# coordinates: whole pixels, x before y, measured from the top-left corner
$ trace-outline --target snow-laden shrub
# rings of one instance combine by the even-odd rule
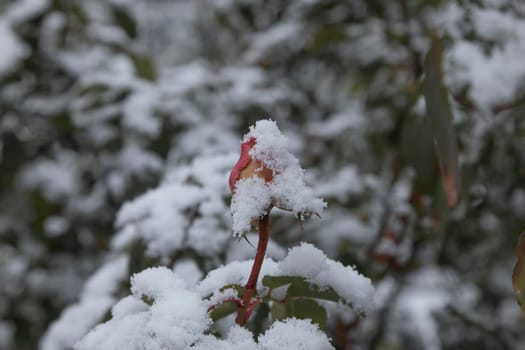
[[[230,263],[212,271],[197,285],[186,282],[184,276],[164,267],[149,268],[131,277],[131,295],[123,298],[112,307],[110,320],[96,327],[74,346],[79,350],[98,349],[102,350],[137,349],[159,350],[167,348],[188,349],[333,349],[326,335],[318,328],[318,324],[308,319],[306,308],[291,318],[275,319],[271,327],[257,338],[259,342],[253,342],[254,334],[234,324],[232,319],[224,338],[213,335],[213,321],[210,312],[219,302],[230,299],[238,294],[231,289],[240,288],[250,273],[252,261]],[[328,294],[341,296],[339,302],[350,305],[357,310],[368,311],[372,306],[373,288],[369,280],[352,269],[326,258],[321,251],[309,244],[304,244],[290,250],[286,258],[279,264],[268,258],[264,263],[263,273],[270,282],[261,281],[258,291],[270,300],[271,307],[277,310],[280,304],[306,300],[324,299]],[[278,277],[290,278],[278,288],[264,286],[274,280],[281,281]],[[304,295],[295,294],[301,291],[296,288],[292,291],[298,281],[311,287],[302,291]],[[279,314],[272,314],[272,318]]]
[[[245,260],[250,256],[239,251],[240,241],[232,239],[227,205],[228,191],[226,179],[234,161],[233,155],[197,157],[188,167],[181,166],[168,173],[160,186],[123,205],[117,216],[116,224],[120,229],[112,243],[114,254],[85,287],[81,300],[67,309],[49,330],[41,345],[44,350],[71,346],[82,337],[75,347],[79,349],[140,349],[185,348],[206,349],[213,347],[229,349],[331,349],[332,345],[323,330],[330,316],[342,313],[362,317],[372,310],[374,289],[369,279],[359,274],[355,269],[328,258],[322,251],[310,244],[303,243],[289,250],[286,256],[274,241],[268,242],[271,227],[259,228],[258,237],[246,232],[250,227],[244,228],[242,235],[257,244],[255,259]],[[274,121],[259,121],[245,139],[254,138],[253,150],[247,153],[248,162],[236,163],[229,183],[234,192],[232,210],[233,221],[268,222],[273,205],[292,211],[299,220],[304,220],[307,214],[321,211],[325,204],[306,186],[298,160],[287,150],[287,139],[282,135]],[[264,180],[262,189],[249,186],[251,178],[259,178],[263,166],[273,175]],[[257,208],[256,202],[263,202],[259,212],[239,209],[244,205]],[[123,288],[129,275],[131,295],[126,296]],[[86,335],[88,329],[107,319]],[[248,184],[242,192],[238,190],[243,183]],[[267,247],[269,256],[281,261],[265,258]],[[281,337],[286,332],[292,332],[293,336]],[[161,264],[174,267],[148,267]],[[250,197],[245,195],[249,190],[255,191]],[[209,272],[203,279],[201,269]],[[268,194],[261,197],[259,189]]]

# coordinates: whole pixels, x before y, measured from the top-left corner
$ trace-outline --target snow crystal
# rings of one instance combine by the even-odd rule
[[[292,318],[281,321],[276,321],[268,331],[263,335],[259,337],[260,350],[280,349],[281,350],[319,350],[334,349],[326,335],[308,320],[301,320]]]
[[[315,213],[320,214],[327,204],[315,196],[311,188],[307,187],[304,180],[304,170],[300,167],[299,162],[289,151],[286,137],[282,135],[275,122],[271,120],[259,120],[244,137],[243,142],[247,142],[251,139],[255,139],[256,143],[248,154],[273,172],[273,178],[269,183],[258,177],[253,177],[237,181],[231,207],[233,220],[233,229],[234,235],[242,235],[250,230],[252,221],[265,215],[268,209],[272,205],[291,211],[301,219],[303,214]]]

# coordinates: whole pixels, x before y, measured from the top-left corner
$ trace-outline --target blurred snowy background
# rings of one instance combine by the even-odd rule
[[[256,120],[271,117],[288,137],[316,193],[328,202],[323,218],[307,221],[303,231],[291,216],[277,212],[272,219],[271,243],[268,255],[278,260],[299,241],[311,242],[331,258],[353,266],[372,280],[377,289],[376,308],[366,319],[353,319],[334,313],[326,329],[337,349],[516,349],[525,348],[525,325],[512,291],[511,277],[516,239],[525,226],[525,3],[521,0],[351,0],[252,1],[244,0],[0,0],[0,349],[67,350],[97,323],[107,320],[113,302],[129,294],[129,276],[151,266],[167,266],[196,281],[221,264],[253,256],[254,248],[231,238],[227,176],[238,156],[240,138]],[[442,39],[443,55],[433,57],[445,70],[429,86],[445,86],[449,95],[460,170],[455,174],[461,200],[453,209],[447,206],[433,140],[436,125],[429,121],[423,90],[424,62],[433,36]]]

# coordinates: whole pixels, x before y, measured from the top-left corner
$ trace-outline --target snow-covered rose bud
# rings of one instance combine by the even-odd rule
[[[241,153],[239,159],[230,173],[229,182],[230,189],[232,193],[235,192],[235,184],[240,180],[256,176],[262,178],[267,182],[271,181],[273,178],[273,172],[261,162],[252,158],[249,153],[255,144],[257,139],[251,137],[249,140],[241,144]]]
[[[300,166],[298,160],[287,150],[287,139],[280,131],[273,120],[261,120],[256,123],[244,137],[241,147],[241,154],[230,175],[229,184],[233,194],[231,207],[233,220],[233,227],[234,235],[242,235],[250,231],[253,221],[264,217],[272,207],[276,207],[293,212],[301,221],[304,216],[312,213],[321,214],[326,203],[314,195],[312,189],[306,186],[304,179],[304,171]]]

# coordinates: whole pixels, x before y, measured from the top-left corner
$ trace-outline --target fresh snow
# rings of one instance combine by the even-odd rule
[[[231,284],[244,285],[254,261],[249,260],[241,262],[233,262],[213,270],[197,285],[183,277],[190,271],[197,273],[196,266],[189,266],[186,262],[173,271],[165,267],[149,268],[131,277],[131,295],[120,300],[112,309],[112,319],[96,327],[76,344],[75,350],[94,349],[102,350],[137,349],[159,350],[168,348],[187,349],[252,349],[256,350],[299,349],[334,349],[326,335],[308,320],[287,319],[274,322],[271,327],[254,342],[251,332],[234,325],[224,339],[219,339],[207,332],[212,323],[207,311],[210,307],[230,298],[237,297],[237,292],[233,289],[219,290],[225,286]],[[331,286],[347,301],[359,310],[369,310],[374,291],[369,279],[361,276],[352,269],[330,260],[318,249],[309,244],[304,243],[288,251],[287,257],[279,264],[270,259],[265,259],[261,275],[296,275],[301,276],[320,286]],[[258,290],[264,290],[259,280]]]
[[[165,180],[160,186],[145,193],[135,199],[124,204],[117,216],[116,225],[120,230],[113,240],[112,244],[115,249],[122,249],[139,238],[143,240],[147,248],[147,252],[150,256],[165,257],[185,248],[190,248],[205,256],[216,256],[222,252],[230,238],[229,229],[224,213],[228,210],[224,200],[227,195],[227,174],[233,163],[235,156],[231,155],[215,155],[196,158],[189,166],[181,166],[166,175]]]
[[[288,140],[280,131],[273,120],[259,120],[244,137],[243,142],[247,142],[251,139],[255,139],[256,143],[249,153],[250,157],[259,162],[264,166],[272,170],[273,180],[266,182],[257,176],[237,181],[235,191],[233,195],[231,207],[233,220],[233,233],[238,236],[249,232],[253,221],[267,214],[267,210],[272,206],[291,211],[301,220],[306,215],[314,213],[320,215],[327,204],[315,196],[312,189],[306,186],[304,178],[304,170],[300,167],[299,162],[288,150]]]
[[[306,243],[301,243],[301,245],[290,249],[286,258],[278,264],[278,270],[277,275],[290,276],[300,276],[305,278],[310,282],[322,287],[327,286],[332,287],[345,302],[352,305],[356,310],[367,313],[372,310],[374,306],[373,302],[374,288],[369,278],[363,276],[351,267],[343,265],[339,262],[328,259],[322,251],[310,244]]]

